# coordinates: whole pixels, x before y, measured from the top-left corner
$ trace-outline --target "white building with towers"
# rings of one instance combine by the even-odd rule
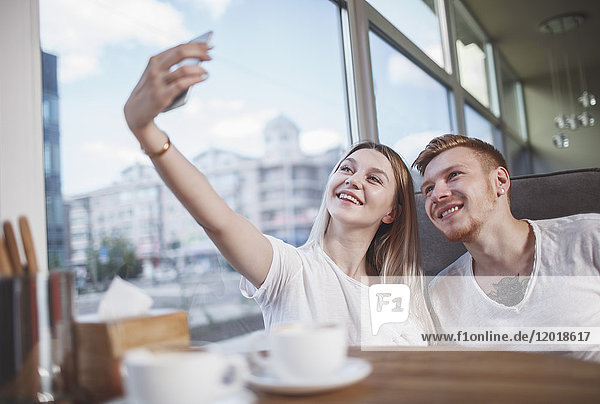
[[[70,214],[70,266],[86,267],[87,251],[100,249],[104,237],[124,237],[134,245],[138,256],[144,260],[145,272],[167,267],[181,271],[205,272],[225,262],[203,230],[162,182],[153,167],[139,163],[124,170],[116,184],[71,198],[68,202]],[[281,115],[266,123],[264,130],[265,154],[260,158],[250,157],[226,150],[211,147],[191,160],[207,177],[215,189],[233,210],[245,216],[263,232],[295,245],[302,245],[308,237],[315,216],[319,208],[328,175],[342,153],[341,146],[316,155],[307,155],[301,150],[299,139],[300,131],[290,119]]]

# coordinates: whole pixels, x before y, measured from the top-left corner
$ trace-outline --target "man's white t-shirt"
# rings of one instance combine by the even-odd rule
[[[543,327],[547,330],[552,327],[582,328],[595,327],[600,333],[600,214],[582,214],[555,219],[528,221],[535,235],[535,246],[533,270],[522,300],[514,306],[505,306],[487,296],[477,282],[472,270],[472,257],[468,252],[441,272],[431,282],[428,288],[433,317],[439,332],[444,333],[467,329],[484,331],[520,327],[527,328],[530,333],[536,327]],[[600,346],[581,344],[559,349],[569,351],[572,356],[584,359],[600,360]],[[518,343],[493,344],[494,349],[523,350],[557,350],[556,346]],[[544,339],[544,333],[535,337]],[[558,335],[552,335],[555,341]]]
[[[411,315],[405,323],[392,323],[383,325],[377,335],[373,336],[371,330],[368,301],[364,300],[368,293],[368,286],[346,275],[320,247],[315,245],[307,245],[297,248],[273,237],[267,236],[273,247],[273,260],[265,281],[258,289],[244,277],[240,281],[240,290],[245,297],[255,299],[262,311],[266,330],[276,325],[294,322],[322,322],[339,324],[347,328],[347,340],[349,345],[372,345],[383,346],[406,345],[425,345],[422,341],[420,327]]]

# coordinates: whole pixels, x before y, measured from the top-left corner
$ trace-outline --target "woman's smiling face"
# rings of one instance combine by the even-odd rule
[[[390,223],[394,220],[396,201],[396,181],[391,164],[383,154],[373,149],[358,149],[341,162],[338,169],[331,177],[327,186],[327,207],[332,219],[352,226],[361,227],[379,226],[381,222]]]

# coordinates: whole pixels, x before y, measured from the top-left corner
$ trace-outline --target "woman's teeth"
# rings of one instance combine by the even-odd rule
[[[341,199],[345,199],[350,201],[357,205],[361,205],[361,203],[355,198],[350,195],[342,193],[337,196]]]

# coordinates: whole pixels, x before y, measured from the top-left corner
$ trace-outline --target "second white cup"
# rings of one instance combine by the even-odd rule
[[[330,378],[334,378],[345,362],[347,355],[347,345],[345,331],[340,325],[331,324],[294,323],[280,326],[273,329],[268,336],[271,348],[269,358],[267,362],[270,372],[280,379],[301,382],[321,381]]]

